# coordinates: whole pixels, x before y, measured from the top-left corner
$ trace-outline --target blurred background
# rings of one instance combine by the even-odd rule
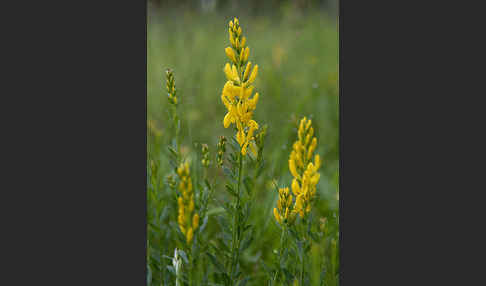
[[[295,139],[294,123],[303,116],[312,116],[319,141],[318,151],[326,161],[325,170],[330,177],[338,168],[338,49],[337,0],[248,1],[198,0],[176,1],[148,0],[147,45],[147,91],[148,119],[154,120],[155,126],[163,130],[167,128],[167,95],[165,87],[165,69],[170,68],[174,71],[181,109],[184,113],[186,142],[202,142],[215,146],[220,135],[232,136],[233,128],[223,129],[222,120],[226,112],[220,98],[222,88],[226,80],[223,71],[227,59],[223,49],[229,45],[227,26],[230,19],[238,16],[251,51],[250,61],[259,65],[259,75],[255,84],[255,91],[260,93],[260,98],[254,117],[260,125],[268,124],[267,150],[279,165],[274,167],[287,169],[289,146]]]
[[[273,248],[278,245],[280,233],[272,214],[278,196],[270,182],[274,181],[280,186],[290,186],[291,177],[288,167],[288,158],[293,143],[296,139],[298,121],[304,116],[312,118],[318,141],[317,151],[323,160],[318,188],[318,198],[314,210],[317,219],[326,218],[333,228],[332,235],[336,240],[338,230],[339,126],[339,106],[338,67],[339,63],[338,0],[244,1],[212,0],[191,0],[183,1],[147,0],[147,117],[150,122],[148,146],[149,154],[160,144],[160,150],[165,150],[164,144],[169,143],[170,125],[168,118],[168,103],[165,85],[165,70],[169,68],[174,71],[182,123],[183,151],[195,153],[199,152],[201,142],[208,144],[211,152],[215,155],[219,136],[233,137],[233,128],[224,129],[222,121],[226,111],[220,97],[223,86],[226,81],[223,68],[228,60],[223,49],[229,45],[228,23],[234,16],[238,18],[251,51],[249,61],[259,65],[259,73],[255,84],[255,91],[261,94],[253,118],[262,126],[268,124],[264,155],[267,169],[257,192],[260,199],[256,203],[258,217],[253,218],[254,223],[261,226],[258,240],[253,243],[248,252],[246,259],[268,259]],[[161,175],[169,172],[170,167],[162,153],[160,171]],[[318,281],[321,269],[316,265],[314,281]],[[321,254],[317,251],[316,262]],[[154,135],[160,139],[153,141]],[[223,178],[222,174],[214,174]]]

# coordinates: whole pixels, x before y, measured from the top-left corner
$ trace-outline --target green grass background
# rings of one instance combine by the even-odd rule
[[[242,258],[250,261],[255,260],[254,277],[247,285],[266,285],[258,260],[270,263],[273,249],[278,247],[280,233],[272,214],[278,195],[270,183],[273,179],[280,186],[290,186],[291,178],[288,168],[288,158],[291,147],[296,138],[296,125],[302,116],[311,117],[318,141],[317,153],[322,157],[321,178],[317,187],[319,196],[312,213],[317,220],[326,216],[333,230],[330,235],[338,240],[338,222],[329,218],[338,216],[339,121],[338,66],[338,33],[337,20],[321,12],[294,13],[291,8],[271,16],[223,15],[219,13],[203,14],[185,11],[149,14],[147,28],[147,116],[163,134],[158,141],[154,141],[152,134],[148,131],[149,159],[156,156],[161,165],[157,174],[150,174],[161,180],[170,170],[165,154],[165,145],[170,139],[170,123],[167,119],[168,104],[165,86],[165,69],[170,68],[174,71],[181,111],[183,144],[186,153],[195,155],[199,151],[196,143],[207,143],[214,157],[219,135],[234,136],[233,128],[224,129],[222,121],[226,112],[220,98],[222,88],[226,80],[223,71],[224,64],[228,61],[223,49],[229,45],[227,23],[234,16],[238,16],[251,51],[249,61],[259,65],[259,74],[254,86],[261,95],[253,118],[262,126],[268,124],[268,134],[265,144],[266,171],[260,189],[256,191],[259,198],[255,203],[252,223],[257,225],[257,238]],[[320,285],[322,266],[321,256],[326,247],[324,242],[312,248],[312,285]],[[147,208],[149,220],[165,202],[152,203],[149,195]],[[208,233],[216,232],[216,226],[210,226],[215,221],[209,220]],[[157,240],[153,228],[148,235],[148,240]],[[162,183],[157,192],[170,192]],[[212,175],[223,180],[223,175],[214,171]],[[162,253],[169,256],[173,254],[173,249]],[[329,279],[330,285],[338,282]],[[153,224],[161,222],[154,219]]]

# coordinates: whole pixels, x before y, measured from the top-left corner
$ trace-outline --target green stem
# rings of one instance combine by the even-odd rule
[[[305,252],[306,246],[306,241],[307,243],[306,234],[306,219],[304,219],[303,222],[302,244],[302,255],[301,268],[301,272],[300,281],[301,279],[300,285],[304,285],[304,268],[305,258],[306,250]]]
[[[280,243],[279,253],[278,260],[278,265],[277,270],[274,277],[274,282],[276,282],[278,278],[278,274],[280,273],[281,262],[282,258],[282,254],[284,246],[286,239],[286,235],[287,229],[285,225],[283,225],[283,230],[281,234]]]
[[[234,268],[235,268],[237,263],[239,251],[239,236],[237,231],[239,227],[239,224],[240,194],[241,177],[242,171],[242,165],[243,157],[241,151],[239,153],[238,182],[237,189],[237,195],[235,205],[235,209],[233,227],[233,236],[232,251],[231,256],[232,258],[230,270],[231,270],[231,277],[233,277]]]

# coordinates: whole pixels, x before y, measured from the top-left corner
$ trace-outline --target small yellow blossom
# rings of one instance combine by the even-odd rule
[[[295,212],[291,212],[292,206],[292,196],[290,193],[288,188],[280,188],[279,191],[279,198],[277,202],[277,208],[274,208],[274,215],[277,221],[281,224],[286,224],[291,225],[294,221],[296,216]]]
[[[168,92],[168,96],[169,102],[170,103],[174,105],[177,105],[178,101],[176,94],[177,91],[175,85],[175,81],[174,76],[172,70],[168,69],[166,71],[166,87]]]

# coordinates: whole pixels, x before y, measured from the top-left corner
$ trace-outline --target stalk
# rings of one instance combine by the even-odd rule
[[[304,285],[304,270],[305,258],[306,250],[305,252],[306,245],[305,245],[307,241],[306,236],[306,229],[305,231],[307,219],[304,219],[303,224],[303,232],[302,237],[303,241],[302,248],[302,257],[301,266],[300,285]]]
[[[280,272],[280,267],[282,258],[282,254],[285,242],[286,242],[286,235],[287,229],[285,223],[283,226],[283,229],[280,240],[279,255],[278,263],[279,263],[277,270],[274,277],[274,281],[276,282],[278,278],[278,276]]]
[[[240,194],[240,188],[241,182],[242,166],[243,157],[241,151],[239,153],[238,180],[237,189],[237,196],[235,204],[235,211],[233,227],[233,236],[232,251],[231,256],[232,258],[230,270],[231,270],[231,276],[233,276],[234,269],[236,266],[238,258],[239,248],[239,236],[237,232],[237,230],[239,227],[239,216]]]

